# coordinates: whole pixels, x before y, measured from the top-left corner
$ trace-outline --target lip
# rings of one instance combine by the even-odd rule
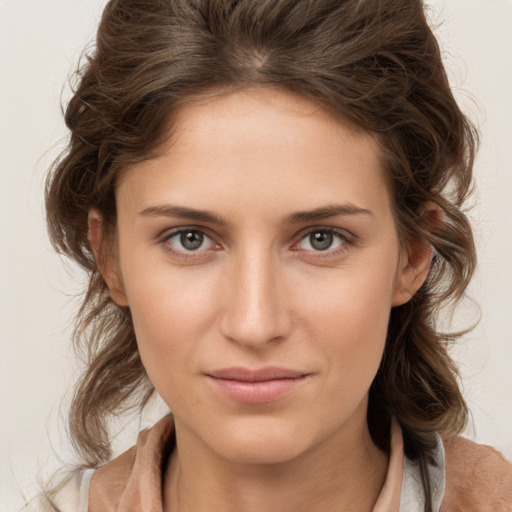
[[[216,389],[229,398],[235,401],[248,404],[259,404],[275,401],[289,394],[301,386],[310,374],[290,369],[277,367],[269,367],[257,369],[252,369],[240,367],[233,367],[213,371],[206,374],[209,380]]]

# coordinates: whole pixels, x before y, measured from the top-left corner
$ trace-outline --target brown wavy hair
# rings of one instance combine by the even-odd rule
[[[368,418],[370,431],[376,444],[386,451],[390,418],[395,415],[403,430],[406,455],[420,464],[427,498],[431,494],[427,468],[435,443],[434,431],[448,437],[462,430],[467,420],[467,409],[459,388],[456,368],[446,349],[456,336],[439,332],[438,311],[461,300],[475,267],[475,248],[464,206],[472,184],[472,171],[477,135],[452,96],[436,39],[426,21],[423,2],[412,0],[111,0],[104,10],[95,45],[77,72],[74,93],[64,116],[71,135],[67,149],[55,163],[46,182],[46,203],[49,234],[56,249],[81,265],[90,277],[73,338],[78,352],[85,356],[86,367],[76,389],[69,417],[70,436],[85,465],[94,466],[111,457],[108,420],[129,407],[144,406],[154,392],[139,355],[129,309],[116,306],[110,298],[91,251],[88,235],[88,211],[94,207],[103,214],[107,243],[112,242],[116,228],[115,179],[126,166],[156,155],[177,107],[193,98],[219,89],[236,90],[257,85],[278,88],[303,96],[377,137],[393,194],[396,225],[402,241],[420,237],[436,249],[429,276],[419,292],[407,303],[391,310],[387,344],[381,365],[370,391]],[[436,203],[443,213],[443,222],[435,226],[420,211],[427,200]]]

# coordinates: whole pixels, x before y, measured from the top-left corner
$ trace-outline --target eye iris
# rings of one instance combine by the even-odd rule
[[[333,234],[328,232],[317,232],[310,235],[310,239],[311,245],[314,249],[321,251],[326,250],[332,245],[333,241]]]
[[[181,233],[180,237],[180,241],[183,247],[188,250],[195,250],[199,248],[202,244],[204,240],[204,236],[201,233],[192,231],[190,231]]]

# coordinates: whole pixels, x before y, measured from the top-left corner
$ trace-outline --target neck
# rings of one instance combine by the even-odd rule
[[[356,510],[363,512],[371,512],[384,483],[389,458],[372,443],[365,421],[363,425],[347,425],[343,432],[337,433],[293,460],[271,464],[249,464],[230,461],[209,450],[197,440],[181,438],[177,425],[177,448],[170,458],[164,489],[164,512],[200,512],[206,510],[220,510],[227,512],[310,512],[330,510],[345,512]]]

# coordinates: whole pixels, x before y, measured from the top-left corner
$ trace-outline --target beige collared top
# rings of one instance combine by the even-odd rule
[[[137,444],[129,450],[97,470],[86,470],[76,474],[57,496],[57,503],[63,512],[162,512],[162,477],[168,443],[173,435],[173,423],[170,416],[166,416],[150,429],[140,433]],[[490,447],[479,445],[461,437],[454,438],[443,444],[439,437],[434,455],[435,465],[429,466],[432,488],[433,512],[512,512],[512,466]],[[394,422],[391,433],[391,446],[389,466],[385,483],[372,512],[423,512],[425,499],[418,466],[404,456],[401,428]],[[39,507],[38,511],[49,509]]]

